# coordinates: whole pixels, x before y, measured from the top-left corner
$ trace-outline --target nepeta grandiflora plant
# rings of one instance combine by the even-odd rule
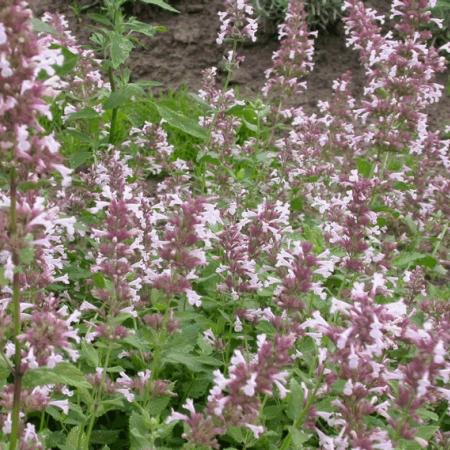
[[[79,341],[78,332],[72,325],[78,320],[78,313],[71,314],[56,295],[44,290],[51,284],[68,282],[59,273],[65,259],[64,239],[73,234],[73,219],[61,217],[57,188],[58,182],[54,176],[57,171],[63,178],[63,186],[68,186],[70,170],[63,165],[59,150],[59,145],[54,136],[46,134],[38,122],[41,115],[51,119],[51,114],[45,97],[55,95],[61,86],[52,66],[63,62],[61,52],[50,47],[51,41],[36,36],[31,29],[31,12],[24,1],[7,1],[0,12],[1,97],[1,165],[4,184],[1,196],[0,220],[2,224],[1,239],[2,278],[1,301],[2,307],[1,339],[3,363],[10,372],[11,382],[3,385],[0,394],[2,433],[8,437],[10,449],[31,449],[44,448],[32,423],[27,422],[27,413],[44,410],[51,404],[68,413],[67,390],[63,385],[49,384],[32,388],[24,384],[28,370],[43,367],[53,368],[61,361],[77,359],[79,353],[71,345]],[[54,195],[47,197],[41,188],[47,185],[53,186]]]
[[[31,14],[24,1],[8,0],[0,13],[0,262],[0,449],[123,449],[206,448],[287,449],[302,448],[345,449],[441,449],[449,446],[450,310],[443,285],[448,257],[448,142],[428,124],[427,106],[438,101],[443,92],[434,75],[445,70],[444,60],[429,43],[430,2],[419,0],[395,0],[388,20],[356,0],[346,2],[344,23],[348,44],[359,54],[366,78],[363,93],[354,96],[351,73],[343,73],[333,84],[333,97],[319,101],[314,114],[295,106],[314,67],[314,36],[308,29],[303,1],[291,0],[279,34],[280,42],[259,100],[244,101],[229,85],[233,69],[243,61],[237,53],[239,42],[256,40],[257,25],[249,1],[226,1],[220,16],[218,44],[231,43],[225,84],[217,85],[217,68],[205,69],[203,86],[196,97],[189,97],[189,115],[168,106],[169,98],[149,98],[142,86],[128,82],[126,63],[136,32],[151,34],[156,30],[124,15],[122,0],[108,0],[98,20],[104,27],[93,36],[104,62],[76,42],[63,16],[46,14],[39,28],[52,33],[36,35],[31,29]],[[197,150],[191,161],[180,159],[186,147]],[[168,8],[166,2],[146,1]],[[110,80],[103,80],[101,65]]]

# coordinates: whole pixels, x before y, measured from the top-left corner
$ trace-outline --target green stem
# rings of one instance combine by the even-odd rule
[[[117,123],[118,112],[118,108],[116,107],[112,109],[112,115],[111,119],[110,124],[109,143],[112,144],[115,142],[115,138]],[[116,88],[117,89],[113,71],[112,67],[109,67],[108,71],[108,75],[112,93],[116,92]]]
[[[160,366],[163,347],[163,344],[166,343],[168,336],[167,329],[167,325],[169,321],[170,317],[170,300],[168,297],[167,302],[167,306],[164,314],[160,332],[158,334],[158,340],[155,344],[155,348],[152,356],[151,371],[151,377],[152,381],[156,380],[159,374],[161,368]]]
[[[316,398],[316,395],[322,381],[322,377],[320,377],[313,391],[309,396],[303,409],[299,416],[295,421],[292,428],[300,428],[304,421],[312,405]],[[292,438],[290,430],[288,431],[288,435],[284,439],[281,446],[280,445],[280,450],[288,450],[292,442]]]
[[[270,148],[273,144],[278,123],[278,122],[280,118],[281,109],[283,105],[283,101],[280,97],[280,99],[278,103],[274,117],[274,120],[271,129],[269,138],[266,145]]]
[[[233,67],[235,63],[233,61],[237,56],[237,52],[238,44],[237,40],[233,40],[233,47],[232,51],[233,59],[230,63],[230,66],[228,71],[227,72],[227,76],[224,85],[224,91],[226,91],[231,80],[233,72],[232,67]]]
[[[39,431],[42,432],[44,428],[45,424],[45,411],[43,411],[41,415],[40,423],[39,427]]]
[[[443,230],[438,237],[437,241],[434,248],[433,247],[432,256],[435,256],[438,252],[446,234],[448,230],[448,224],[446,224]]]
[[[19,273],[18,269],[20,264],[19,252],[17,248],[17,181],[15,168],[11,170],[10,183],[10,213],[9,236],[12,243],[12,258],[15,271],[13,277],[12,293],[13,323],[15,351],[14,360],[14,390],[12,416],[11,418],[12,422],[9,450],[17,450],[20,439],[20,412],[22,383],[21,356],[21,344],[19,338],[21,331],[20,306],[20,286]]]
[[[104,368],[101,381],[96,393],[94,402],[89,423],[86,434],[86,444],[89,445],[99,407],[101,403],[101,399],[103,394],[103,389],[106,381],[107,371],[108,368],[112,350],[111,342],[107,349],[107,353],[105,359]],[[82,430],[79,438],[78,445],[79,449],[82,438]]]

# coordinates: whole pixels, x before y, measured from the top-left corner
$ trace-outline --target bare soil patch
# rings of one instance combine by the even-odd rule
[[[134,79],[143,79],[161,82],[165,88],[170,89],[186,86],[193,91],[200,87],[202,70],[212,66],[220,66],[224,49],[217,46],[215,41],[219,24],[217,12],[223,8],[223,0],[172,0],[171,4],[181,12],[174,14],[142,4],[131,4],[127,12],[136,16],[141,20],[166,26],[167,31],[152,38],[143,38],[141,47],[135,50],[131,57],[130,66]],[[364,75],[355,52],[346,47],[342,26],[338,25],[335,30],[329,33],[321,33],[317,41],[315,57],[315,70],[308,80],[308,91],[294,103],[314,111],[318,100],[328,98],[331,94],[332,81],[348,70],[352,71],[354,90],[356,96],[361,91],[364,81]],[[273,24],[266,23],[262,25],[258,43],[246,46],[241,50],[247,59],[231,82],[242,92],[248,94],[257,93],[264,83],[264,72],[271,64],[271,55],[278,45],[275,38],[276,30]],[[47,11],[64,13],[69,19],[73,30],[83,42],[87,41],[92,29],[85,15],[76,18],[67,0],[36,0],[34,7],[37,14]],[[450,95],[445,95],[439,104],[433,105],[429,111],[431,122],[437,126],[447,125],[450,117]],[[368,3],[383,13],[388,12],[390,2],[383,0],[373,0]],[[448,72],[439,76],[438,81],[443,84],[448,84]],[[79,3],[88,4],[94,0],[87,0]]]

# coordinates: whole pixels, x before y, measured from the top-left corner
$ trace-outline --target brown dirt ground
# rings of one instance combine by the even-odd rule
[[[223,50],[216,45],[215,40],[219,24],[217,13],[222,7],[224,0],[170,0],[171,4],[181,12],[175,15],[137,2],[126,11],[136,16],[141,20],[166,26],[168,31],[151,39],[147,38],[142,40],[142,46],[136,49],[131,57],[130,65],[134,79],[141,79],[157,81],[163,83],[164,87],[173,89],[184,85],[193,91],[200,87],[202,70],[212,66],[220,66]],[[353,72],[354,91],[357,96],[361,90],[365,79],[355,51],[346,48],[342,28],[338,25],[335,31],[327,34],[322,33],[317,40],[315,56],[315,70],[308,80],[308,91],[296,103],[312,111],[319,99],[325,100],[330,96],[332,81],[348,70]],[[272,53],[277,47],[275,36],[276,30],[274,24],[266,23],[262,27],[258,43],[243,47],[242,52],[246,58],[242,67],[235,75],[232,82],[238,89],[248,94],[257,93],[264,83],[264,70],[270,66]],[[37,15],[47,10],[66,14],[70,21],[74,31],[84,43],[92,30],[84,15],[76,17],[70,7],[71,0],[35,0],[34,8]],[[439,104],[430,107],[431,122],[436,126],[448,125],[450,117],[450,96],[446,95]],[[389,8],[389,2],[385,0],[372,0],[367,2],[385,14]],[[446,84],[450,81],[448,72],[439,76],[439,83]],[[79,0],[79,4],[92,4],[94,0]]]

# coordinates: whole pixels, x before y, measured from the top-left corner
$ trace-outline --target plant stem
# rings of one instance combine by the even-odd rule
[[[236,64],[233,59],[237,58],[237,53],[238,43],[236,39],[233,42],[232,54],[233,58],[231,62],[229,63],[230,65],[227,72],[227,76],[224,85],[224,91],[226,91],[228,87],[232,77],[234,64]]]
[[[112,115],[110,124],[109,143],[113,144],[115,141],[116,128],[117,124],[118,108],[116,107],[112,109]],[[116,84],[112,67],[109,67],[108,71],[108,75],[112,93],[116,92]]]
[[[448,223],[447,223],[444,228],[443,230],[438,237],[435,245],[432,252],[432,256],[435,256],[438,252],[446,234],[448,229]]]
[[[21,344],[19,338],[21,331],[20,306],[20,284],[18,268],[20,264],[20,259],[19,252],[17,248],[17,181],[15,168],[13,168],[10,177],[10,214],[9,235],[12,246],[12,259],[15,271],[13,277],[12,294],[13,322],[15,351],[14,360],[14,392],[13,401],[11,434],[9,450],[17,450],[20,438],[20,416],[21,396],[22,382],[21,359]]]
[[[106,380],[107,374],[107,370],[109,366],[110,356],[111,358],[112,347],[111,342],[107,349],[102,377],[99,387],[98,387],[94,402],[93,409],[91,413],[91,417],[89,423],[86,434],[86,444],[89,445],[92,433],[95,423],[98,411],[98,407],[100,406],[101,400],[103,394],[103,390]],[[82,430],[79,437],[78,445],[79,447],[82,439]]]
[[[303,409],[300,415],[295,421],[293,425],[294,428],[299,428],[303,423],[312,405],[316,398],[316,395],[321,383],[322,377],[321,375],[313,391],[309,396]],[[292,442],[292,438],[290,430],[288,431],[288,435],[284,439],[281,446],[280,445],[280,450],[288,450]]]

